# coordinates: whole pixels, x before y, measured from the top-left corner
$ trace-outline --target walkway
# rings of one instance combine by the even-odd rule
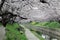
[[[28,40],[39,40],[30,30],[26,28],[22,25],[21,26],[25,28],[25,33]]]
[[[5,35],[5,28],[2,26],[0,26],[0,40],[3,40]]]

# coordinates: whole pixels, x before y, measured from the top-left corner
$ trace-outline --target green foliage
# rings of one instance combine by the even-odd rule
[[[31,22],[32,25],[38,24],[38,22],[33,22],[35,21]]]
[[[37,22],[33,22],[30,24],[37,26],[45,26],[49,24],[49,22],[39,22],[41,23]],[[33,23],[35,24],[32,24]]]
[[[21,35],[20,30],[19,32],[16,28],[20,27],[18,24],[18,23],[9,24],[9,22],[6,26],[6,40],[27,40],[25,34],[24,33],[22,34]],[[23,31],[22,30],[22,32],[23,32]]]
[[[40,22],[38,23],[34,22],[36,23],[31,25],[38,26],[45,27],[56,28],[60,28],[60,23],[56,22]]]
[[[52,22],[49,24],[45,26],[47,26],[51,28],[60,28],[60,24],[57,22]]]

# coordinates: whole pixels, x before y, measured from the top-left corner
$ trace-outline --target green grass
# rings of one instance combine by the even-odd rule
[[[42,27],[40,26],[45,27],[56,28],[60,28],[60,23],[56,22],[31,22],[30,24],[35,26],[39,26]]]
[[[25,37],[25,33],[21,34],[20,31],[19,31],[16,29],[20,27],[18,23],[9,24],[9,22],[6,26],[6,39],[4,40],[27,40],[26,35]],[[22,30],[22,32],[23,32],[23,31]]]

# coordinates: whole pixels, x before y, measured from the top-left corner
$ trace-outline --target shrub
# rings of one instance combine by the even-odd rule
[[[18,25],[20,24],[16,23],[10,24],[8,23],[6,26],[6,40],[27,40],[25,35],[23,31],[22,30],[23,33],[21,35],[20,31],[17,30],[17,28],[22,27]]]

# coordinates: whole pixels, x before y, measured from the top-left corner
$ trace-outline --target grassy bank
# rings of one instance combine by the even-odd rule
[[[40,26],[45,27],[56,28],[60,28],[60,23],[56,22],[31,22],[30,24],[35,26],[39,26],[42,27]]]
[[[27,40],[27,39],[25,35],[24,31],[18,29],[18,28],[22,29],[20,28],[21,26],[20,27],[18,23],[9,24],[9,22],[6,26],[6,39],[4,40]]]

